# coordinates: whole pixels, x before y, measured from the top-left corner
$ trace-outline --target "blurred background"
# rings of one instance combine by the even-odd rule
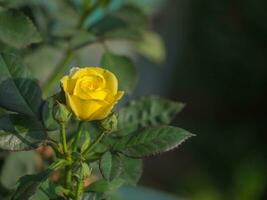
[[[149,23],[150,29],[156,32],[162,37],[162,41],[154,35],[157,44],[149,45],[151,41],[140,47],[142,52],[156,62],[151,62],[141,56],[132,53],[129,43],[124,41],[110,41],[105,44],[115,52],[121,54],[128,54],[134,58],[139,72],[139,81],[133,94],[133,98],[145,95],[158,95],[177,101],[181,101],[187,104],[186,108],[173,120],[173,125],[182,127],[198,136],[182,144],[180,148],[158,156],[145,159],[144,172],[141,182],[142,186],[160,190],[183,199],[194,200],[267,200],[267,128],[265,123],[267,110],[265,104],[267,100],[267,0],[261,0],[145,0],[124,0],[140,6],[149,17]],[[24,61],[31,69],[42,85],[52,71],[62,53],[52,45],[65,46],[60,43],[55,45],[45,34],[50,32],[46,27],[60,28],[53,30],[55,34],[68,34],[63,26],[51,25],[42,20],[42,8],[34,7],[33,11],[26,6],[30,2],[48,6],[47,13],[51,12],[58,21],[62,20],[70,26],[75,21],[76,13],[59,0],[60,6],[54,7],[54,1],[24,1],[12,0],[13,4],[20,6],[23,11],[42,25],[38,26],[49,46],[45,44],[37,48],[33,45],[31,53],[25,52]],[[94,44],[80,49],[76,61],[69,64],[69,68],[72,66],[99,65],[99,61],[104,50],[103,44]],[[9,177],[3,178],[6,173],[2,172],[1,177],[2,184],[6,187],[16,182]],[[135,190],[129,188],[121,192],[129,198],[137,199]],[[8,159],[9,166],[16,166],[18,159]],[[153,200],[162,199],[158,193],[154,193]],[[19,174],[18,169],[8,168],[12,174],[15,170]],[[26,158],[28,155],[16,155],[20,158]],[[164,43],[166,52],[161,49]],[[149,190],[144,190],[142,195],[146,194]],[[26,168],[32,173],[31,166]],[[77,2],[71,0],[65,2]]]
[[[167,51],[166,62],[157,68],[141,59],[139,61],[142,73],[136,95],[141,95],[150,93],[165,96],[171,99],[185,102],[187,105],[183,112],[176,118],[174,124],[194,132],[198,136],[183,144],[181,148],[154,158],[150,158],[145,161],[145,168],[142,183],[184,197],[195,200],[262,200],[267,199],[267,170],[266,127],[265,123],[267,110],[265,105],[267,100],[267,23],[267,2],[263,0],[228,0],[218,1],[204,0],[200,1],[194,0],[168,0],[163,3],[151,19],[153,28],[163,36]]]

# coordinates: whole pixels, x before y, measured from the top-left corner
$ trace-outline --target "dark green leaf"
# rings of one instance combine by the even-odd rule
[[[12,200],[28,200],[33,196],[40,186],[48,177],[51,171],[45,171],[45,173],[43,173],[36,175],[27,175],[22,177],[19,181],[19,185],[15,193],[12,198]]]
[[[88,192],[99,192],[97,193],[111,192],[119,188],[124,182],[122,179],[118,178],[119,179],[115,179],[110,182],[107,181],[103,179],[99,180],[98,180],[90,185],[88,189]]]
[[[41,96],[41,92],[40,88],[35,80],[33,80],[28,70],[21,64],[19,59],[13,55],[7,54],[0,54],[0,72],[1,70],[0,77],[0,106],[8,110],[13,111],[27,115],[33,116],[40,119],[40,106],[42,102]]]
[[[136,40],[141,38],[142,33],[146,27],[147,25],[147,18],[143,12],[142,10],[135,6],[131,5],[125,5],[115,12],[113,12],[105,17],[97,23],[93,25],[89,30],[93,32],[97,35],[102,38],[123,38]]]
[[[117,55],[107,52],[102,57],[101,62],[101,66],[106,69],[110,70],[112,72],[118,77],[119,83],[119,88],[122,90],[126,91],[127,93],[131,93],[135,87],[135,86],[137,82],[137,73],[136,68],[134,64],[131,59],[125,56]]]
[[[40,144],[46,139],[46,134],[42,125],[39,121],[34,118],[22,115],[12,114],[14,115],[6,115],[0,118],[0,149],[7,150],[17,151],[22,150],[27,150],[35,148]]]
[[[27,17],[22,13],[18,11],[12,10],[3,10],[5,11],[0,11],[0,40],[8,44],[17,48],[21,48],[26,46],[32,43],[40,42],[41,38],[37,30],[29,18]]]
[[[121,160],[120,156],[115,154],[111,154],[110,152],[106,152],[101,158],[100,161],[99,166],[101,173],[103,176],[107,181],[111,181],[116,178],[118,177],[121,172],[122,168],[121,164]]]
[[[54,162],[48,169],[41,173],[34,175],[26,175],[20,178],[18,182],[19,185],[18,185],[17,189],[14,194],[12,198],[12,200],[32,200],[31,197],[35,195],[36,191],[38,191],[38,190],[47,179],[51,173],[55,170],[57,170],[62,167],[66,165],[66,161],[64,160],[59,160],[55,162]]]
[[[127,136],[121,139],[114,147],[115,149],[120,150],[126,155],[130,157],[140,158],[168,151],[178,146],[187,139],[194,135],[185,130],[180,128],[169,126],[163,126],[161,127],[146,128],[138,132],[138,133]]]
[[[1,173],[1,184],[5,187],[9,189],[14,189],[17,181],[21,176],[28,174],[32,174],[36,172],[36,166],[37,156],[35,152],[33,151],[27,151],[25,152],[16,152],[9,154],[7,158],[5,160]]]
[[[42,108],[42,119],[43,123],[46,128],[46,129],[50,130],[54,130],[58,128],[59,126],[56,120],[54,119],[53,114],[53,110],[55,103],[55,98],[53,97],[49,97],[45,102]]]
[[[141,177],[142,173],[143,166],[142,161],[141,159],[135,159],[129,158],[125,156],[123,156],[122,159],[122,172],[120,176],[125,182],[131,185],[133,185],[135,186]]]
[[[127,107],[122,108],[118,110],[118,132],[114,133],[117,135],[126,135],[140,128],[152,126],[166,125],[170,123],[174,116],[178,113],[184,108],[184,104],[182,103],[172,101],[157,97],[143,97],[137,100],[131,101]]]
[[[37,189],[35,193],[30,199],[31,200],[58,200],[62,199],[58,197],[56,193],[56,186],[53,182],[46,180],[46,181],[42,183],[38,189]]]

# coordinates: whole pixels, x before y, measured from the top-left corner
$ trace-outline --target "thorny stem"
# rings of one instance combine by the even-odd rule
[[[72,180],[72,170],[71,165],[67,165],[69,166],[66,166],[65,171],[66,169],[65,180],[65,184],[66,188],[70,189],[71,188]]]
[[[63,148],[63,152],[66,160],[71,160],[70,153],[68,152],[66,136],[66,127],[65,123],[60,123],[60,127],[61,141]],[[65,167],[66,172],[65,177],[65,185],[68,189],[70,187],[72,180],[72,176],[71,165],[69,165]]]
[[[63,146],[63,152],[66,157],[68,154],[67,144],[66,137],[66,131],[65,129],[66,127],[65,123],[60,123],[60,130],[61,138],[61,142]]]
[[[80,179],[78,181],[77,179],[77,184],[75,194],[75,200],[80,200],[83,187],[83,181],[84,180]]]

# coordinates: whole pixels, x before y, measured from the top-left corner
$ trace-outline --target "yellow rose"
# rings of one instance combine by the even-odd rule
[[[89,121],[94,120],[100,120],[106,118],[110,113],[112,109],[119,99],[123,96],[124,92],[118,90],[118,81],[115,75],[109,71],[98,67],[86,67],[84,68],[75,68],[71,70],[70,75],[64,76],[61,80],[61,84],[63,89],[65,93],[66,101],[67,105],[77,117],[81,120]]]

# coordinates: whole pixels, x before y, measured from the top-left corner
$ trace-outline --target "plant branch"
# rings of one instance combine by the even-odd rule
[[[67,145],[66,136],[66,131],[65,127],[66,129],[65,125],[66,127],[65,123],[60,123],[60,130],[61,138],[61,142],[63,146],[63,151],[64,155],[66,155],[67,157],[68,153]]]
[[[77,182],[75,194],[75,200],[80,200],[81,195],[83,186],[83,180],[82,179],[78,179]]]
[[[85,155],[90,152],[92,151],[90,150],[93,150],[97,144],[101,141],[106,134],[108,132],[104,131],[92,142],[92,144],[86,149],[85,150],[82,154]]]

